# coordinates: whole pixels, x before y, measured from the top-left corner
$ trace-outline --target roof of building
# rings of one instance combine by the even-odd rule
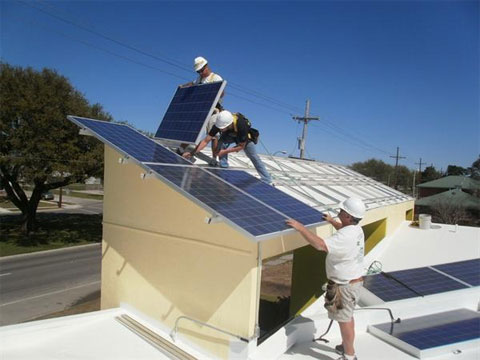
[[[462,206],[462,207],[480,210],[480,199],[463,191],[459,189],[452,189],[430,196],[426,197],[416,200],[415,204],[423,206],[433,206],[439,202],[444,203],[448,203]]]
[[[480,190],[480,181],[471,178],[466,176],[460,176],[453,175],[449,176],[443,177],[442,178],[427,182],[417,185],[417,187],[424,188],[436,188],[451,189],[458,188],[470,190]]]
[[[0,327],[0,353],[3,358],[13,359],[28,358],[42,359],[67,358],[98,359],[179,359],[161,350],[161,344],[165,343],[198,359],[213,359],[209,355],[191,347],[183,341],[180,334],[173,342],[168,330],[158,323],[124,306],[119,308],[84,314]],[[433,224],[428,231],[411,226],[406,220],[396,232],[379,243],[365,258],[366,266],[375,260],[381,262],[383,271],[394,271],[470,259],[478,257],[478,239],[480,235],[480,228],[438,224]],[[251,360],[270,359],[291,360],[337,359],[339,355],[334,352],[334,347],[341,342],[338,326],[334,323],[327,336],[328,343],[312,341],[312,337],[318,337],[326,331],[329,323],[322,297],[299,316],[258,346],[255,353],[250,356]],[[466,309],[477,312],[480,286],[437,294],[388,302],[380,306],[391,310],[395,319],[399,318],[404,322],[412,318],[459,309]],[[356,332],[355,348],[359,359],[415,359],[415,357],[380,339],[367,330],[370,325],[389,322],[388,313],[361,304],[355,314]],[[476,342],[455,343],[453,347],[440,347],[434,358],[438,360],[471,360],[480,358],[480,348]],[[130,319],[130,323],[136,323],[143,332],[133,331],[123,319]]]
[[[326,211],[338,208],[341,202],[352,196],[358,197],[364,201],[367,210],[412,200],[413,198],[384,184],[363,175],[345,166],[324,162],[285,157],[266,155],[259,155],[272,176],[276,188],[321,211]],[[229,154],[229,164],[230,168],[242,169],[257,177],[257,172],[248,158],[243,152]],[[195,164],[202,165],[208,164],[200,159]],[[211,152],[205,151],[208,155]]]

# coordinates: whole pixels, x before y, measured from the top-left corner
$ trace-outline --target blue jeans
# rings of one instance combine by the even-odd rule
[[[262,181],[270,185],[272,182],[271,176],[267,170],[264,164],[258,155],[256,151],[256,147],[254,143],[250,141],[248,141],[244,149],[244,151],[249,159],[250,159],[261,178]],[[228,154],[227,154],[219,158],[219,164],[221,168],[228,168]],[[220,140],[219,145],[220,149],[225,149],[229,147],[232,143],[226,143]]]

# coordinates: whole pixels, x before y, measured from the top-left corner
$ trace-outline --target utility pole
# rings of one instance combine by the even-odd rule
[[[400,159],[404,159],[407,157],[401,156],[399,154],[399,147],[397,147],[396,156],[390,156],[391,158],[395,158],[396,160],[395,168],[394,173],[394,188],[397,189],[397,183],[398,165],[398,160]]]
[[[419,171],[418,182],[422,181],[421,180],[422,166],[422,165],[426,164],[426,162],[422,162],[422,158],[420,158],[418,163],[414,163],[417,165],[419,165]]]
[[[309,113],[310,111],[310,101],[308,98],[306,101],[305,113],[304,117],[296,116],[293,117],[294,120],[300,122],[301,120],[304,124],[303,125],[302,137],[298,138],[299,144],[300,154],[300,158],[303,159],[305,158],[305,147],[308,121],[315,120],[319,120],[319,117],[310,117]]]

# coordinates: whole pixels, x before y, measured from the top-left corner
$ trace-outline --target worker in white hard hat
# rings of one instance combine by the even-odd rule
[[[182,155],[188,159],[200,151],[219,133],[221,134],[218,146],[214,149],[213,156],[221,158],[228,156],[228,153],[235,152],[244,151],[253,164],[260,176],[261,180],[269,184],[273,183],[271,177],[264,164],[256,152],[256,144],[259,135],[258,130],[252,128],[248,119],[240,113],[232,113],[225,110],[216,115],[215,123],[205,138],[197,145],[195,149],[190,152],[186,152]],[[233,147],[228,147],[233,143],[237,144]]]
[[[294,228],[316,249],[327,253],[325,264],[328,281],[327,290],[325,297],[325,306],[328,311],[329,318],[338,322],[341,332],[342,344],[336,346],[336,350],[343,355],[339,359],[357,360],[353,344],[355,335],[353,313],[355,307],[359,299],[359,295],[363,282],[364,268],[363,264],[364,252],[364,234],[362,229],[358,224],[365,214],[365,206],[361,199],[352,197],[347,199],[341,204],[338,216],[339,222],[335,220],[329,215],[324,214],[324,219],[331,224],[337,231],[331,236],[323,238],[311,232],[296,220],[290,219],[286,220],[286,224]]]
[[[211,70],[208,64],[208,61],[203,57],[199,56],[194,59],[194,63],[193,67],[198,76],[195,80],[185,84],[181,85],[181,87],[185,87],[200,84],[211,83],[221,81],[223,81],[222,77]]]

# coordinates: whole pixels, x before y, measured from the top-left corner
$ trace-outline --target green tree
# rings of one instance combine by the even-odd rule
[[[407,168],[406,166],[400,165],[397,169],[397,184],[401,190],[406,193],[410,193],[413,189],[413,171]]]
[[[422,172],[421,181],[422,183],[427,182],[438,179],[441,177],[442,177],[442,173],[436,170],[434,166],[432,164],[431,166],[424,168],[426,169]]]
[[[446,173],[446,176],[455,175],[466,175],[468,170],[460,166],[452,165],[448,165]]]
[[[471,167],[468,168],[468,172],[472,178],[477,179],[475,180],[480,180],[480,156],[472,163]]]
[[[15,67],[5,63],[0,63],[0,186],[5,189],[10,200],[21,210],[23,218],[22,226],[27,234],[36,228],[36,213],[42,192],[84,180],[90,176],[100,176],[103,168],[103,145],[91,137],[78,136],[78,128],[65,118],[69,114],[110,121],[112,117],[98,104],[90,105],[83,95],[72,86],[68,80],[53,70],[45,69],[38,71],[31,68]],[[30,198],[24,193],[27,185],[34,186]]]
[[[391,165],[387,164],[381,160],[374,159],[370,159],[363,162],[356,162],[350,166],[351,169],[360,173],[366,176],[374,179],[380,182],[387,184],[393,182],[393,168]]]

